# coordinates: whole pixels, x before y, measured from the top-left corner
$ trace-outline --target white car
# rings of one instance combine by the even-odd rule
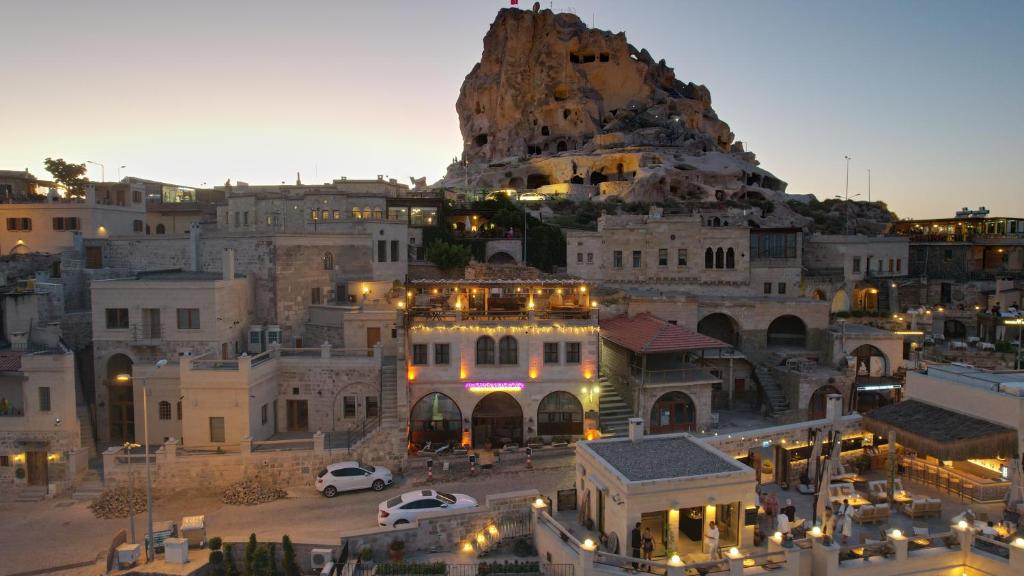
[[[320,471],[317,476],[316,485],[317,490],[327,497],[334,497],[340,492],[370,488],[376,491],[380,491],[393,484],[393,475],[389,469],[360,463],[353,461],[332,464]]]
[[[462,494],[450,494],[433,490],[409,491],[401,495],[380,503],[378,511],[378,522],[381,527],[395,527],[409,523],[417,518],[421,514],[446,510],[473,508],[478,506],[477,501],[468,495]]]

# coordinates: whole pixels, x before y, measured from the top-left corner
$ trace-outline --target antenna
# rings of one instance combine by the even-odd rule
[[[871,169],[867,169],[868,177],[868,202],[871,203]]]

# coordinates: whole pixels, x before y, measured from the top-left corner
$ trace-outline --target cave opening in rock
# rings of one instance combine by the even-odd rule
[[[595,171],[590,174],[590,185],[597,185],[603,182],[608,181],[608,177],[599,171]]]
[[[563,152],[567,151],[568,147],[567,143],[565,140],[561,140],[557,142],[556,148],[557,152]]]
[[[541,129],[541,133],[544,137],[550,135],[550,130],[548,126],[542,126]]]
[[[536,174],[531,174],[527,177],[526,186],[529,189],[534,189],[539,187],[548,185],[552,183],[548,175],[542,174]]]
[[[478,134],[474,139],[474,143],[478,146],[482,146],[487,144],[488,140],[488,134]]]

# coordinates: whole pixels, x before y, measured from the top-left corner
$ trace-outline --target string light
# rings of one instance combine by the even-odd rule
[[[502,327],[474,325],[461,325],[457,324],[438,326],[413,325],[409,328],[410,332],[436,333],[469,332],[490,335],[533,333],[541,334],[560,333],[579,335],[593,334],[599,332],[599,327],[595,325],[583,326],[566,326],[555,322],[550,326],[506,326]]]

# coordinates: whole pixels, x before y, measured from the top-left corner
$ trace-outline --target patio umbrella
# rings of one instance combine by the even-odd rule
[[[820,461],[822,445],[822,429],[815,429],[812,431],[814,445],[813,443],[812,451],[808,460],[808,475],[813,486],[816,482],[818,477],[818,470]]]
[[[841,460],[841,433],[837,431],[832,434],[832,447],[830,458],[831,472],[834,477],[846,476],[846,471]]]
[[[1010,486],[1006,496],[1006,508],[1016,511],[1018,506],[1024,501],[1024,471],[1021,460],[1018,456],[1015,456],[1010,463],[1008,479]]]
[[[820,480],[818,487],[814,511],[814,517],[812,520],[815,524],[819,518],[824,518],[825,509],[830,503],[830,494],[829,489],[832,477],[832,464],[830,458],[822,469]]]
[[[887,501],[892,505],[894,501],[895,484],[897,469],[896,449],[895,432],[891,429],[888,434],[887,465],[887,480],[886,487]]]

